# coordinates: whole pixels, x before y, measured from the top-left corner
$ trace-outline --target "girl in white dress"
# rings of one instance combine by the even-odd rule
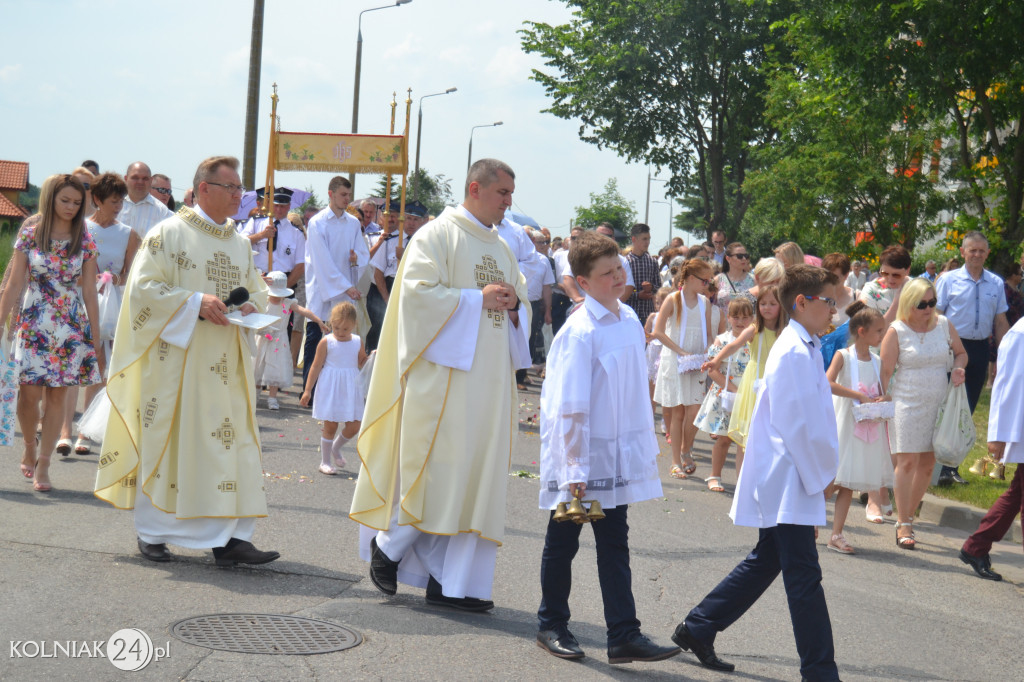
[[[724,371],[710,369],[707,374],[711,380],[709,389],[695,420],[697,428],[715,437],[712,453],[711,475],[706,480],[707,488],[713,492],[725,492],[721,482],[721,475],[729,449],[733,442],[727,435],[732,407],[723,406],[722,391],[726,390],[735,395],[750,358],[748,346],[743,346],[736,354],[735,359],[728,362]],[[727,311],[731,331],[720,334],[709,348],[708,355],[713,358],[729,343],[736,339],[754,321],[753,305],[745,297],[737,297],[729,303]],[[742,459],[743,447],[739,444],[737,455],[737,473]]]
[[[693,423],[705,394],[706,373],[700,370],[709,343],[721,330],[712,327],[711,304],[703,294],[714,274],[712,267],[705,260],[691,259],[680,267],[675,283],[679,290],[666,298],[660,310],[653,334],[663,345],[655,391],[655,401],[664,406],[673,407],[670,429],[672,460],[670,475],[674,478],[685,479],[697,469],[691,453],[697,430]]]
[[[316,396],[313,402],[313,418],[323,421],[320,473],[334,476],[338,469],[346,466],[346,462],[339,449],[358,433],[364,409],[364,400],[358,371],[368,359],[360,337],[352,333],[357,324],[357,310],[351,302],[342,302],[333,307],[330,318],[331,333],[319,341],[300,402],[304,406],[309,404],[312,387],[317,386]],[[338,426],[342,421],[344,425],[339,434]]]
[[[654,338],[653,333],[659,311],[665,299],[673,291],[671,287],[662,287],[656,292],[654,300],[655,312],[651,313],[646,321],[644,328],[647,343],[646,352],[649,386],[652,405],[652,411],[656,411],[656,402],[654,398],[654,394],[661,354],[662,346],[661,342]],[[668,435],[669,408],[662,406],[662,415],[661,431],[663,435]]]
[[[839,450],[839,465],[834,486],[838,491],[834,508],[833,532],[827,546],[831,550],[844,554],[854,554],[854,549],[843,536],[843,529],[849,510],[854,490],[875,490],[893,483],[893,468],[884,424],[876,422],[856,422],[853,412],[854,404],[888,400],[883,394],[880,378],[880,358],[869,349],[880,344],[887,326],[882,314],[859,301],[849,307],[851,314],[849,328],[853,345],[836,353],[826,374],[831,384],[838,430]],[[825,497],[832,497],[829,490]]]
[[[278,321],[261,330],[257,334],[254,368],[256,385],[269,387],[268,408],[272,410],[281,409],[277,396],[279,389],[288,389],[292,385],[294,370],[289,340],[287,336],[287,323],[292,312],[312,321],[321,327],[325,333],[330,331],[323,321],[313,312],[299,304],[296,299],[289,299],[294,291],[287,287],[287,275],[280,271],[274,271],[267,274],[265,280],[269,287],[269,294],[267,314],[279,317]]]

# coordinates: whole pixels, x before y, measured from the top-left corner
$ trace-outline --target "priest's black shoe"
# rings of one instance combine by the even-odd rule
[[[370,578],[374,585],[382,592],[387,595],[395,595],[397,591],[397,579],[398,563],[389,559],[377,545],[376,538],[371,538]]]
[[[430,576],[426,592],[426,600],[429,604],[449,607],[471,612],[477,612],[488,611],[494,607],[493,601],[469,597],[457,598],[444,596],[442,592],[442,585]]]
[[[151,544],[144,542],[141,538],[137,538],[138,547],[143,557],[151,561],[158,562],[167,562],[171,560],[171,555],[166,545],[162,543],[158,544]]]
[[[1002,581],[1002,576],[991,569],[991,563],[989,555],[978,557],[969,554],[961,548],[959,556],[961,561],[971,567],[979,577],[987,580],[998,581]]]
[[[671,638],[675,643],[685,650],[691,651],[696,655],[703,666],[720,671],[730,672],[735,669],[735,665],[724,661],[718,657],[712,644],[705,644],[696,639],[690,632],[684,622],[677,627]]]
[[[663,660],[674,656],[680,653],[680,649],[674,646],[666,647],[656,645],[643,634],[638,634],[631,640],[623,644],[608,647],[608,660],[610,664],[618,664],[634,662],[651,662]]]
[[[236,538],[231,538],[225,547],[213,548],[216,566],[234,566],[238,564],[249,564],[253,565],[269,563],[279,558],[280,554],[275,551],[260,551],[251,542],[240,540]]]
[[[547,630],[538,631],[536,638],[538,646],[554,656],[565,659],[579,659],[586,656],[575,637],[567,629],[563,631]]]

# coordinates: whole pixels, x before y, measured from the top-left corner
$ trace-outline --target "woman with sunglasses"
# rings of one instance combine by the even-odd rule
[[[725,247],[725,254],[722,265],[722,272],[714,277],[718,288],[718,295],[715,303],[722,311],[725,317],[730,303],[737,298],[746,298],[753,304],[754,298],[747,293],[756,283],[750,272],[750,264],[749,255],[745,247],[740,242],[734,242]]]
[[[884,336],[881,347],[881,384],[895,403],[895,416],[887,430],[895,465],[894,488],[898,518],[896,526],[896,542],[901,549],[915,549],[915,540],[912,525],[914,511],[920,503],[930,483],[935,461],[932,439],[939,407],[945,397],[948,380],[957,385],[964,383],[967,354],[956,331],[946,318],[936,312],[937,295],[932,283],[924,279],[916,278],[902,286],[895,320]],[[948,362],[951,349],[954,357],[951,367]]]
[[[11,277],[13,283],[28,281],[21,307],[15,356],[19,364],[18,418],[25,444],[21,465],[22,476],[32,478],[35,491],[48,492],[51,488],[48,472],[51,454],[55,448],[64,414],[67,387],[100,383],[104,360],[100,338],[90,330],[99,329],[96,286],[77,287],[79,279],[92,284],[97,279],[96,246],[86,228],[84,219],[86,191],[81,182],[69,174],[50,176],[43,184],[40,196],[41,218],[35,225],[21,228],[16,242]],[[0,319],[6,319],[18,302],[15,286],[9,286],[0,298]],[[42,435],[37,454],[36,429],[40,421],[39,404],[42,399],[45,404],[42,419]]]

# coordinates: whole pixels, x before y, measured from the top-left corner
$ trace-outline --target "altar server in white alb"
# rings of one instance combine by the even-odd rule
[[[769,353],[764,380],[755,402],[746,452],[730,514],[736,525],[759,528],[759,540],[752,552],[686,616],[671,638],[684,649],[693,651],[705,667],[730,672],[735,666],[720,659],[714,651],[715,636],[743,616],[782,572],[803,680],[821,681],[838,680],[831,626],[823,588],[814,527],[826,525],[825,490],[836,476],[838,465],[838,437],[830,386],[825,375],[818,336],[829,326],[835,307],[837,275],[821,268],[799,264],[789,267],[780,288],[780,302],[791,318]]]
[[[496,550],[503,540],[506,490],[511,453],[517,429],[518,400],[512,373],[530,363],[527,343],[530,325],[526,285],[513,254],[494,229],[510,204],[515,185],[513,170],[499,160],[481,159],[469,169],[464,202],[420,229],[402,256],[386,312],[357,446],[361,467],[349,517],[363,525],[360,541],[361,556],[370,562],[370,579],[385,594],[395,594],[398,581],[426,589],[427,603],[474,611],[490,609]]]
[[[993,459],[1004,464],[1014,463],[1018,465],[1009,487],[996,501],[981,521],[978,530],[967,539],[960,552],[960,559],[973,568],[978,576],[985,579],[998,581],[1002,579],[1000,574],[992,570],[989,554],[993,543],[1001,540],[1013,524],[1017,514],[1024,514],[1024,393],[1021,389],[1024,384],[1024,317],[1004,335],[998,349],[997,372],[991,395],[988,430],[988,452]]]
[[[641,633],[632,592],[629,562],[627,505],[663,495],[656,461],[659,450],[649,403],[643,328],[633,309],[620,302],[627,281],[614,240],[589,231],[574,239],[568,258],[578,283],[587,295],[582,309],[570,317],[552,344],[541,400],[541,472],[540,509],[551,510],[541,564],[542,601],[538,613],[537,645],[558,658],[579,659],[585,654],[568,628],[572,569],[582,526],[555,518],[556,505],[578,497],[599,502],[606,516],[592,523],[597,549],[597,565],[607,628],[607,651],[610,664],[663,660],[679,653],[678,647],[657,646]]]

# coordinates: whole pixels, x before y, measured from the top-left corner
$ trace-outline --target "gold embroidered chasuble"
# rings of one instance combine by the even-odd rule
[[[480,311],[479,334],[469,372],[432,363],[422,356],[458,308],[461,289],[481,289],[493,280],[514,283],[520,302],[520,325],[529,325],[527,286],[512,252],[495,230],[484,230],[450,208],[416,234],[403,255],[386,312],[357,446],[361,465],[350,513],[352,519],[374,529],[388,529],[395,504],[396,481],[400,471],[398,522],[431,534],[450,535],[471,531],[500,545],[503,538],[507,479],[513,442],[518,429],[516,391],[509,339],[509,319],[505,311]]]
[[[249,240],[237,235],[230,220],[223,227],[208,222],[185,206],[178,213],[153,227],[141,244],[127,281],[112,352],[107,390],[112,406],[101,450],[95,486],[96,496],[121,509],[132,509],[139,486],[156,507],[181,519],[262,517],[267,515],[259,437],[255,419],[255,390],[251,355],[241,327],[197,321],[186,349],[161,340],[163,330],[196,291],[224,298],[239,285],[250,290],[250,300],[259,310],[266,310],[267,288],[253,262]]]

